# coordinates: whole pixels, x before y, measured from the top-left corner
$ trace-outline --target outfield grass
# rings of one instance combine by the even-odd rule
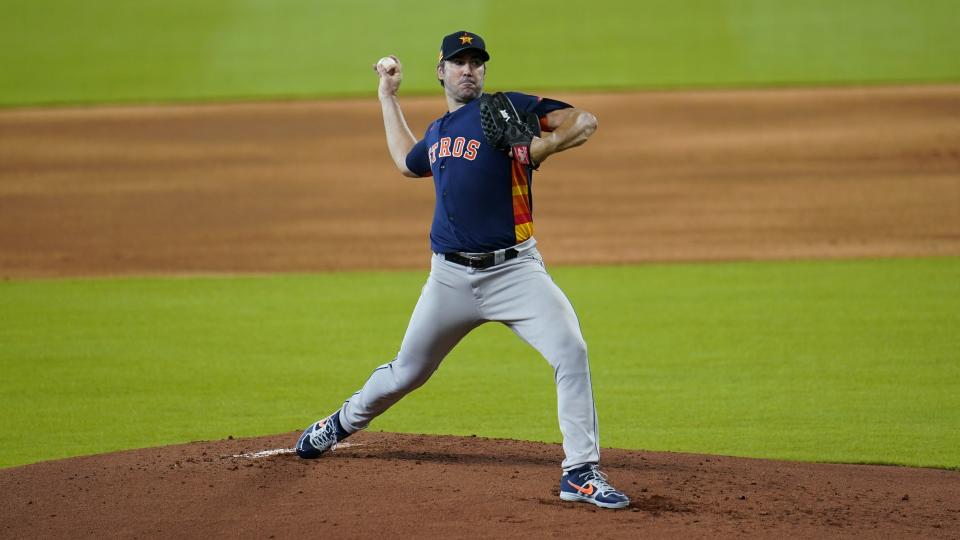
[[[745,263],[553,269],[553,275],[575,303],[589,344],[604,446],[823,461],[887,463],[957,468],[960,456],[960,257],[913,260]],[[373,367],[393,357],[426,273],[402,272],[272,276],[266,277],[26,281],[0,282],[0,406],[5,422],[0,434],[0,466],[136,447],[296,430],[335,408],[363,382]],[[501,325],[486,325],[464,340],[429,383],[378,419],[371,429],[559,441],[552,374],[544,360]]]
[[[62,0],[37,0],[7,3],[0,26],[0,106],[66,103],[277,98],[374,94],[376,81],[369,66],[384,54],[395,53],[406,63],[404,93],[438,93],[433,73],[441,36],[466,27],[486,37],[492,55],[487,87],[554,90],[857,83],[900,81],[960,81],[960,34],[955,0],[868,0],[780,2],[765,0],[602,0],[576,7],[523,0],[486,0],[445,8],[426,1],[402,2],[376,0],[333,2],[226,0],[165,0],[73,2]]]

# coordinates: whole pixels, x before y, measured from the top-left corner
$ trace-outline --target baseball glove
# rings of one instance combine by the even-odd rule
[[[530,154],[530,145],[533,138],[539,135],[539,120],[534,112],[520,116],[509,99],[502,91],[494,94],[483,94],[480,98],[480,108],[481,124],[485,137],[490,144],[499,150],[512,154],[514,160],[521,164],[535,168],[537,167]]]

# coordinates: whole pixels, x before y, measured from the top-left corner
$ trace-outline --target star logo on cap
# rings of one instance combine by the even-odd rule
[[[460,36],[461,44],[472,44],[472,41],[473,37],[465,33],[463,34],[465,35]]]

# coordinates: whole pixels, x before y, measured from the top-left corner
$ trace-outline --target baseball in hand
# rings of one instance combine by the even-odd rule
[[[396,60],[391,57],[387,56],[380,59],[377,64],[382,67],[385,72],[392,74],[396,69],[398,65]]]

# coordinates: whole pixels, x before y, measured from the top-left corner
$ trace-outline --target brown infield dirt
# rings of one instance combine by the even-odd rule
[[[635,537],[929,537],[960,538],[960,472],[880,466],[795,463],[728,457],[603,449],[603,464],[612,481],[633,498],[629,509],[613,511],[558,500],[560,446],[508,440],[363,432],[320,460],[303,461],[288,453],[257,456],[243,454],[291,447],[298,434],[197,443],[40,463],[0,470],[0,538],[125,537],[347,538],[556,536]],[[108,107],[0,111],[0,275],[7,279],[83,276],[300,272],[331,270],[427,268],[433,183],[404,179],[391,169],[375,98],[337,102]],[[586,146],[551,158],[535,176],[536,234],[547,261],[553,264],[611,264],[643,262],[922,256],[960,256],[960,85],[916,87],[554,95],[598,114],[601,129]],[[411,126],[416,134],[445,109],[441,97],[402,99]]]

